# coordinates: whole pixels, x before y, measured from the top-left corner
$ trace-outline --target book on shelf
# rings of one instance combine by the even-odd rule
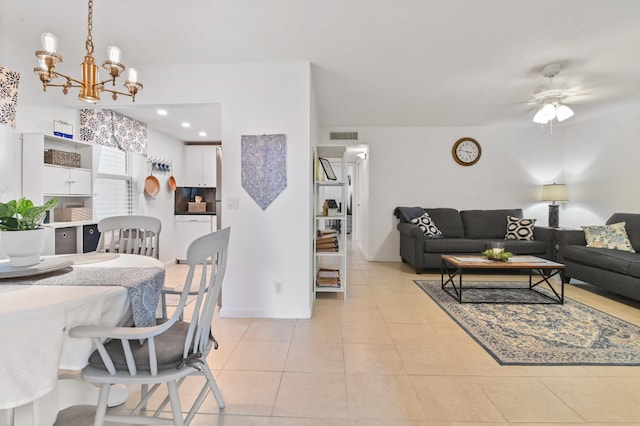
[[[319,268],[316,278],[316,285],[319,287],[335,287],[337,288],[341,286],[340,271],[336,269]]]
[[[326,242],[316,242],[316,248],[324,248],[333,247],[337,248],[339,245],[340,244],[336,241],[328,241]]]
[[[316,237],[315,245],[316,249],[316,252],[339,252],[339,242],[338,235],[336,231],[318,231]]]
[[[335,230],[318,230],[316,234],[316,238],[323,238],[338,237],[338,232]]]
[[[320,248],[316,248],[316,252],[319,253],[338,253],[339,251],[338,247],[329,248],[325,248],[319,247]]]

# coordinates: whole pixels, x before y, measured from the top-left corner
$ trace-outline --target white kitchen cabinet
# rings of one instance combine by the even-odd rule
[[[88,196],[92,196],[92,171],[88,169],[71,168],[52,165],[44,165],[43,174],[43,195],[65,195]]]
[[[187,252],[189,245],[197,238],[212,232],[216,230],[216,215],[175,215],[175,246],[176,258],[178,262],[186,260]]]
[[[216,187],[216,151],[218,147],[214,145],[185,145],[185,175],[184,186],[191,187]]]

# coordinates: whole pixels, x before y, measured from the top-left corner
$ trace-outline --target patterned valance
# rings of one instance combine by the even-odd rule
[[[20,78],[20,73],[16,72],[4,67],[0,66],[0,124],[6,124],[15,127],[16,123],[16,114],[18,95],[18,89]]]
[[[95,143],[138,153],[146,154],[148,142],[147,137],[147,125],[110,110],[94,109],[84,109],[80,111],[80,140],[91,143]]]

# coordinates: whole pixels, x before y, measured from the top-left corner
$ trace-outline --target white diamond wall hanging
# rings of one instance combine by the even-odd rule
[[[286,165],[286,135],[282,134],[274,135],[241,135],[241,185],[260,207],[264,210],[272,203],[287,186]]]

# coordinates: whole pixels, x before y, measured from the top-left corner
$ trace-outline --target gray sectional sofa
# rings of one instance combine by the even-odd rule
[[[427,269],[439,269],[441,265],[441,254],[478,254],[491,247],[492,243],[503,242],[506,250],[517,255],[533,255],[553,260],[555,252],[554,230],[552,228],[534,227],[534,240],[505,240],[507,225],[507,216],[522,218],[524,213],[520,209],[484,210],[466,210],[460,211],[450,208],[397,207],[393,212],[399,220],[397,227],[400,233],[400,254],[402,261],[414,267],[418,274]],[[442,238],[428,238],[419,227],[410,221],[420,216],[426,211],[442,234]]]
[[[559,229],[556,236],[558,247],[558,261],[565,265],[565,281],[569,282],[572,277],[601,288],[610,292],[640,301],[640,214],[624,213],[615,213],[606,221],[606,225],[624,222],[629,241],[636,253],[626,251],[603,248],[587,247],[584,230],[575,230]]]

